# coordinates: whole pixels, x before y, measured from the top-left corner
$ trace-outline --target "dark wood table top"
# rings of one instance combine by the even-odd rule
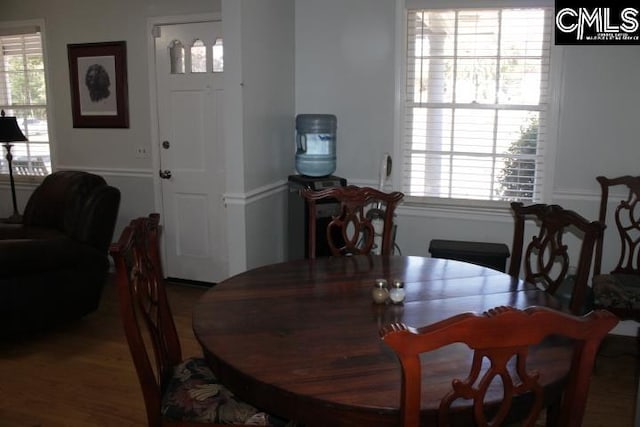
[[[559,307],[554,299],[531,285],[494,270],[457,261],[413,256],[356,256],[294,261],[257,268],[227,279],[206,292],[196,305],[193,314],[193,329],[206,357],[220,380],[242,399],[266,410],[309,426],[398,426],[401,376],[400,365],[393,352],[379,338],[379,327],[391,322],[403,322],[410,326],[423,326],[466,311],[482,312],[493,307],[505,305],[523,308],[533,305]],[[434,412],[454,377],[466,378],[472,354],[461,344],[428,354],[423,358],[426,387],[422,405],[425,415]],[[548,341],[530,355],[530,366],[553,366],[552,372],[541,375],[541,384],[555,384],[565,376],[569,365],[568,348],[562,343]],[[375,278],[398,279],[405,283],[406,299],[402,305],[372,303],[371,292]],[[500,401],[500,390],[487,397]]]

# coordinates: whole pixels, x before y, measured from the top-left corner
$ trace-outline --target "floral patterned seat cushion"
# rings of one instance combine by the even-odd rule
[[[294,424],[261,411],[254,407],[237,399],[227,388],[220,384],[204,360],[199,358],[190,358],[178,365],[164,395],[161,410],[164,418],[175,420],[184,420],[193,422],[271,426],[293,426]]]
[[[596,306],[603,307],[620,308],[620,309],[640,311],[640,275],[618,274],[602,274],[593,277],[593,289]]]

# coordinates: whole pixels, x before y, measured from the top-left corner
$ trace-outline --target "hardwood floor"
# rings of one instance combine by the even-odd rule
[[[100,309],[79,322],[59,328],[49,333],[23,340],[0,343],[0,427],[23,427],[145,426],[144,408],[140,390],[121,327],[114,286],[109,284],[105,290]],[[611,336],[604,342],[592,381],[584,426],[623,427],[633,425],[636,389],[638,382],[638,347],[635,338]],[[199,348],[191,331],[191,307],[206,289],[179,285],[170,285],[168,290],[175,319],[182,341],[184,355],[199,355]]]

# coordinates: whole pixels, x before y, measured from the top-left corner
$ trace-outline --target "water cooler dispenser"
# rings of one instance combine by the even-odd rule
[[[335,115],[329,114],[300,114],[296,116],[296,143],[295,166],[298,173],[310,177],[327,177],[334,173],[336,169],[336,137],[337,119]]]
[[[322,177],[313,177],[302,175],[290,175],[288,179],[288,260],[308,258],[308,246],[309,242],[308,229],[308,209],[305,199],[301,196],[300,191],[305,188],[316,190],[347,185],[347,179],[331,175]],[[316,205],[316,231],[323,232],[334,215],[339,214],[340,204],[335,200],[328,199],[318,201]],[[316,238],[316,256],[330,256],[330,250],[325,238]]]

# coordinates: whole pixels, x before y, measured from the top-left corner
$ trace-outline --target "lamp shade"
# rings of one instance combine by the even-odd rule
[[[16,117],[10,116],[6,116],[3,109],[0,114],[0,142],[27,141],[27,139],[20,129],[17,122]]]

